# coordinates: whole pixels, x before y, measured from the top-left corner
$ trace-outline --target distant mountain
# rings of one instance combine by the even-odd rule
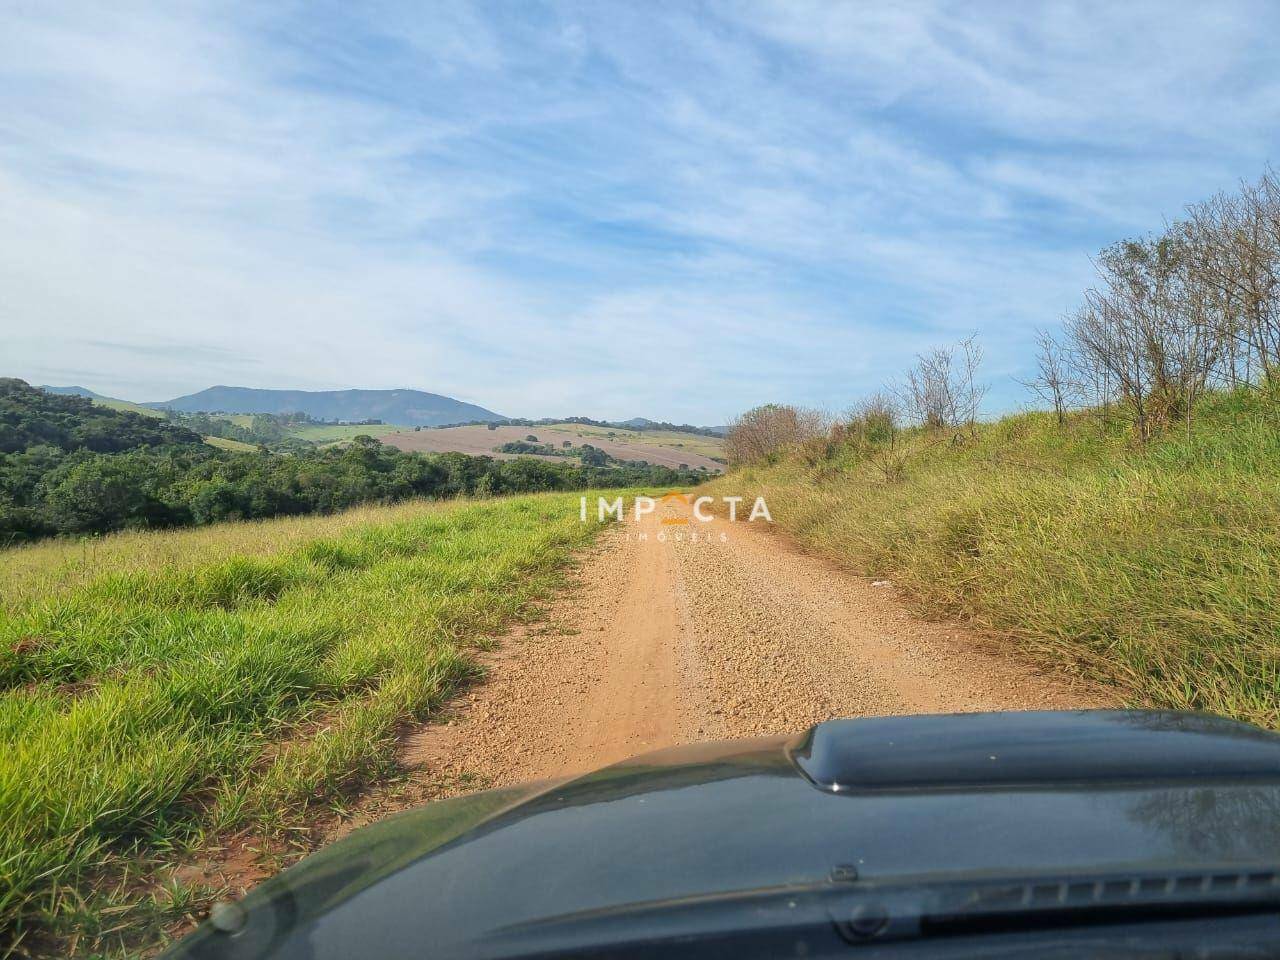
[[[168,401],[145,404],[156,409],[171,409],[182,412],[267,413],[273,414],[304,413],[315,419],[360,421],[374,419],[390,424],[433,426],[469,421],[498,421],[506,418],[484,408],[448,397],[411,389],[318,391],[259,389],[219,385]]]
[[[63,396],[76,396],[91,400],[99,406],[111,409],[128,411],[149,417],[164,419],[164,414],[149,406],[102,395],[82,386],[72,386],[62,387],[46,385],[41,385],[38,389],[49,394]]]
[[[97,399],[101,400],[112,399],[99,394],[82,386],[67,386],[63,387],[47,385],[41,385],[37,388],[50,394],[59,395],[79,396],[90,399]]]
[[[619,422],[615,425],[632,429],[642,430],[656,424],[658,422],[642,417],[636,417]]]

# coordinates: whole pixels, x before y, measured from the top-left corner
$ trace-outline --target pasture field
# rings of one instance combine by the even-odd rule
[[[724,457],[723,438],[682,432],[651,430],[640,431],[575,424],[563,424],[562,429],[571,429],[585,437],[596,437],[655,447],[664,447],[706,457]],[[609,438],[610,433],[614,434],[614,438]]]
[[[235,452],[253,452],[259,449],[253,444],[232,439],[214,436],[206,436],[203,438],[205,443],[218,448]]]
[[[92,402],[96,405],[109,409],[131,412],[157,419],[164,419],[165,415],[162,411],[124,400],[93,398]]]
[[[566,442],[574,446],[590,444],[621,460],[644,460],[651,464],[676,468],[682,463],[695,470],[701,466],[714,473],[725,468],[709,458],[720,455],[717,439],[691,434],[657,433],[651,442],[649,432],[614,430],[615,437],[608,437],[609,430],[570,423],[534,427],[499,426],[492,430],[484,426],[411,429],[373,434],[384,442],[407,451],[447,452],[454,451],[476,456],[508,457],[513,455],[495,453],[494,449],[507,442],[524,440],[529,435],[537,436],[538,441],[563,449]],[[687,441],[688,447],[677,446]]]
[[[387,434],[406,432],[413,433],[413,427],[382,424],[374,425],[304,424],[289,430],[287,435],[315,443],[327,443],[350,440],[359,435],[382,437]]]
[[[731,473],[735,493],[766,495],[775,521],[803,546],[865,574],[891,578],[927,610],[942,617],[958,617],[1005,638],[1045,662],[1121,689],[1134,705],[1204,710],[1280,727],[1280,422],[1272,398],[1243,393],[1207,397],[1191,426],[1140,447],[1124,424],[1104,422],[1095,412],[1080,413],[1059,428],[1050,414],[1022,414],[980,426],[976,439],[905,435],[894,452],[839,442]],[[904,469],[900,479],[888,479],[883,468],[896,458]],[[712,494],[730,481],[713,481]]]
[[[164,879],[166,870],[221,835],[241,829],[283,830],[307,813],[394,769],[398,728],[407,721],[426,719],[475,666],[467,654],[513,621],[529,618],[562,580],[566,563],[599,529],[579,522],[576,492],[446,504],[415,502],[326,516],[231,524],[173,532],[129,533],[84,543],[44,543],[0,553],[6,587],[0,619],[0,948],[119,952],[189,908],[196,893],[174,877],[157,892],[138,893],[137,879]]]

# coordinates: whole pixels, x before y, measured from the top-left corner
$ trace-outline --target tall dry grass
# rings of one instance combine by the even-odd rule
[[[917,433],[900,441],[906,461],[901,481],[888,480],[870,448],[841,443],[828,458],[795,456],[777,464],[746,468],[712,484],[742,494],[765,494],[776,521],[804,545],[867,574],[891,577],[935,615],[965,618],[1049,663],[1120,688],[1133,704],[1206,710],[1274,726],[1280,725],[1280,416],[1271,400],[1250,390],[1206,399],[1191,431],[1179,430],[1143,448],[1133,447],[1125,424],[1106,424],[1093,414],[1076,415],[1062,428],[1051,414],[1025,414],[980,427],[976,438],[954,443]]]

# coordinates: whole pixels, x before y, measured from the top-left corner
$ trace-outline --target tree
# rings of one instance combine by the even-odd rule
[[[752,409],[741,415],[730,424],[726,437],[726,452],[731,463],[749,463],[761,461],[788,448],[825,434],[826,419],[819,411],[778,404],[767,404]]]
[[[1066,327],[1078,363],[1095,383],[1114,384],[1133,422],[1138,439],[1145,441],[1171,421],[1190,418],[1196,399],[1203,393],[1223,354],[1224,326],[1208,288],[1201,282],[1195,265],[1203,260],[1186,234],[1175,228],[1158,238],[1125,241],[1106,248],[1096,260],[1100,284],[1086,292],[1086,305],[1070,318]]]
[[[580,459],[583,464],[587,466],[595,466],[602,467],[607,465],[611,458],[605,451],[588,444],[584,444],[581,449],[580,455]]]
[[[1069,357],[1061,344],[1047,330],[1038,330],[1036,335],[1037,353],[1037,373],[1034,379],[1022,382],[1037,395],[1041,401],[1051,404],[1059,426],[1065,424],[1067,407],[1079,393],[1079,384],[1074,378]]]
[[[899,399],[908,416],[921,426],[931,430],[952,429],[967,425],[971,430],[975,428],[978,410],[988,387],[977,382],[976,375],[983,355],[975,334],[963,340],[955,347],[936,347],[917,356],[917,363],[908,371],[906,381],[898,390]]]
[[[51,526],[60,532],[75,533],[104,532],[130,526],[163,525],[167,519],[165,506],[152,496],[155,475],[147,460],[121,455],[100,454],[73,464],[53,477],[43,498],[46,516]]]

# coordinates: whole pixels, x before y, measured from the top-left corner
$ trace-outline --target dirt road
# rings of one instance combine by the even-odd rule
[[[298,856],[364,825],[421,802],[492,787],[581,773],[653,749],[697,740],[796,732],[827,718],[902,713],[1107,706],[1100,694],[1044,675],[1006,651],[953,625],[925,622],[910,614],[891,585],[858,578],[792,548],[762,522],[667,524],[688,516],[688,507],[671,505],[637,523],[625,522],[606,532],[578,568],[574,588],[559,597],[541,623],[502,639],[494,652],[483,655],[489,674],[453,700],[438,720],[408,733],[400,757],[408,775],[370,789],[343,816],[322,818],[285,848],[250,834],[230,839],[214,859],[183,866],[178,875],[242,892]]]
[[[647,750],[697,740],[799,731],[815,722],[838,716],[1106,705],[1095,691],[1073,688],[952,625],[925,622],[910,615],[890,585],[854,577],[788,546],[761,521],[677,524],[688,508],[677,504],[611,530],[582,564],[576,589],[553,605],[549,626],[509,638],[489,659],[490,677],[457,700],[447,723],[430,726],[409,739],[404,759],[426,777],[456,784],[447,793],[583,772]]]

